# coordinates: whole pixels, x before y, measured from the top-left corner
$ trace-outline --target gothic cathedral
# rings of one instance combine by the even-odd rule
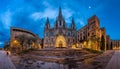
[[[44,30],[44,47],[47,48],[72,48],[72,46],[75,42],[76,43],[77,34],[76,27],[73,17],[72,19],[70,28],[67,27],[66,23],[62,14],[62,11],[60,7],[59,9],[59,13],[54,24],[54,27],[52,28],[50,27],[50,23],[48,18],[47,18]]]

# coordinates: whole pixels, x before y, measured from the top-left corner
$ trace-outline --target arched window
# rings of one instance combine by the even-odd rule
[[[60,22],[60,27],[61,25],[61,20]]]
[[[62,27],[63,25],[63,21],[60,20],[59,22],[59,26]]]
[[[47,31],[45,35],[48,36],[48,32]]]
[[[68,36],[70,36],[70,32],[68,32]]]
[[[51,31],[50,36],[53,36],[55,34],[52,32]]]
[[[75,36],[75,33],[73,31],[72,36]]]

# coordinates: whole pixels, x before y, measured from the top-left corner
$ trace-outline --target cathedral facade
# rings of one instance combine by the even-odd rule
[[[44,29],[44,48],[71,48],[73,44],[77,42],[76,40],[77,36],[76,26],[73,18],[71,21],[71,25],[69,29],[66,24],[66,23],[62,14],[61,8],[59,8],[59,13],[54,24],[54,27],[52,28],[50,27],[50,23],[48,18],[47,17],[46,23]]]

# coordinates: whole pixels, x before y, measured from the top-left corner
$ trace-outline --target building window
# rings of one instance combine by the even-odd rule
[[[50,36],[53,36],[55,34],[52,32],[51,31]]]
[[[60,27],[61,25],[61,20],[60,22]]]
[[[48,36],[48,33],[46,31],[46,36]]]
[[[85,40],[85,36],[83,36],[84,41]]]
[[[68,36],[70,36],[70,32],[68,32]]]
[[[88,35],[89,37],[89,32]]]
[[[92,21],[91,24],[97,23],[96,22],[96,21]]]
[[[80,35],[82,36],[82,32]]]
[[[51,38],[51,42],[53,42],[53,38]]]
[[[75,34],[75,33],[73,33],[72,35],[74,38]]]
[[[70,38],[68,38],[68,42],[70,42]]]
[[[48,39],[46,39],[46,43],[48,43]]]
[[[15,36],[16,39],[18,36]]]
[[[85,36],[85,31],[83,33]]]
[[[74,43],[74,38],[73,41]]]
[[[82,40],[82,37],[79,39]]]

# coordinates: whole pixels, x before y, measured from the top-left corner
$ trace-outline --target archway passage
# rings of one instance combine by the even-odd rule
[[[66,48],[66,41],[64,37],[65,36],[60,35],[56,38],[55,47],[58,48]]]

